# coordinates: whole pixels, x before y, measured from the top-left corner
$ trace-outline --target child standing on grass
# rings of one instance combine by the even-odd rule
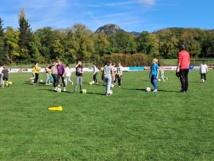
[[[40,70],[39,63],[35,63],[34,70],[35,77],[33,85],[36,85],[39,78],[39,72]]]
[[[114,81],[114,85],[116,85],[116,78],[118,81],[118,86],[121,87],[122,80],[120,79],[122,79],[123,69],[121,64],[119,61],[118,66],[116,70],[115,80]]]
[[[208,67],[205,61],[202,61],[202,64],[200,66],[200,72],[201,78],[201,82],[206,82],[206,73],[208,73]]]
[[[158,91],[157,78],[158,80],[159,71],[159,67],[157,63],[158,63],[158,59],[154,58],[152,62],[152,64],[150,68],[150,73],[149,78],[151,78],[151,83],[154,87],[154,88],[153,92],[157,92]]]
[[[70,66],[69,68],[69,64],[66,64],[65,73],[65,78],[66,76],[65,81],[66,86],[67,86],[69,81],[71,84],[72,85],[73,85],[73,81],[71,81],[71,78],[70,80],[72,72]]]
[[[76,69],[76,84],[74,88],[74,93],[73,91],[74,95],[76,93],[78,84],[80,84],[80,93],[82,93],[82,89],[83,75],[84,71],[83,70],[83,66],[81,61],[78,61],[75,67]]]
[[[50,69],[48,64],[47,63],[45,69],[46,81],[46,85],[50,85],[51,83],[50,79],[50,75],[51,69]]]
[[[3,65],[3,69],[1,73],[3,74],[3,79],[2,86],[3,88],[5,84],[6,88],[8,85],[9,71],[10,70],[8,70],[6,65]]]

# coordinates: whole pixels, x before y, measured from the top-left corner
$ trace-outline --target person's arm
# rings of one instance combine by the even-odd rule
[[[208,65],[206,68],[206,72],[208,73]]]
[[[156,78],[158,79],[159,73],[159,67],[157,70],[157,74]]]

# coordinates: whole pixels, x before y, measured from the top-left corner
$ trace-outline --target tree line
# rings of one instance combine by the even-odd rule
[[[204,30],[197,28],[169,28],[150,33],[147,31],[143,31],[138,35],[132,35],[131,33],[123,31],[108,35],[103,33],[95,33],[82,24],[75,24],[69,28],[63,29],[53,29],[49,27],[40,28],[35,31],[31,30],[30,25],[22,8],[20,11],[18,18],[19,26],[17,30],[12,27],[8,27],[4,28],[2,19],[0,17],[0,64],[27,64],[35,62],[46,63],[51,63],[52,60],[60,59],[65,63],[73,63],[78,59],[89,62],[103,63],[105,59],[109,57],[118,61],[128,62],[123,65],[146,65],[150,59],[148,59],[153,57],[162,58],[176,58],[179,51],[179,46],[184,43],[192,58],[197,58],[201,57],[206,58],[214,57],[214,30]],[[144,59],[141,61],[138,59]]]

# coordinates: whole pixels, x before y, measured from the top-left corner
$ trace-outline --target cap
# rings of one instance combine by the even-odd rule
[[[181,45],[180,48],[180,50],[185,50],[185,46],[183,45]]]

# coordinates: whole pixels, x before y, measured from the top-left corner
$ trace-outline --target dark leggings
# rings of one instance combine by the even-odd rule
[[[52,74],[53,80],[53,86],[56,87],[58,86],[58,74]]]
[[[93,76],[93,80],[96,84],[97,82],[97,74],[96,72]]]
[[[35,76],[34,83],[37,83],[39,77],[39,73],[35,73]]]
[[[65,87],[65,84],[63,74],[58,74],[58,82],[57,80],[59,86],[59,82],[60,76],[63,84],[63,87]]]

